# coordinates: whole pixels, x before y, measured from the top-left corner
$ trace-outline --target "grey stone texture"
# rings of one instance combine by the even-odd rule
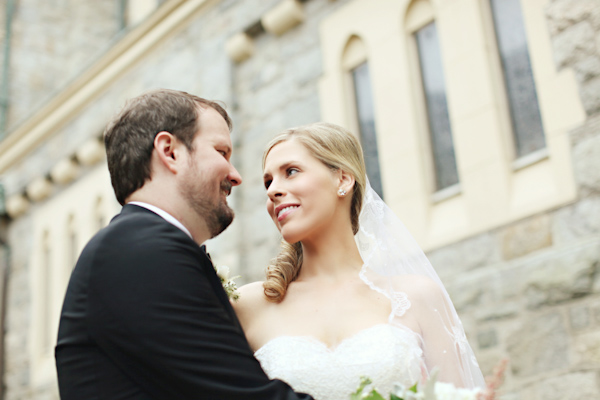
[[[595,193],[600,195],[600,174],[597,173],[600,171],[600,135],[599,135],[576,144],[573,149],[574,166],[576,179],[583,194],[587,195]]]
[[[76,0],[66,0],[47,2],[42,2],[35,0],[20,0],[16,2],[16,10],[13,21],[13,30],[11,44],[11,66],[9,74],[9,85],[11,104],[9,111],[8,125],[9,129],[17,125],[39,108],[69,82],[91,65],[101,54],[105,52],[119,31],[119,22],[117,16],[117,2],[106,1],[83,2]]]
[[[597,78],[600,73],[600,64],[597,60],[600,56],[600,36],[598,32],[600,28],[600,9],[597,2],[593,0],[560,0],[551,2],[547,7],[546,12],[548,19],[548,26],[553,38],[553,47],[555,61],[558,69],[570,67],[574,69],[580,85],[580,92],[582,101],[587,114],[591,116],[600,110],[600,78]]]
[[[590,310],[588,306],[577,306],[569,309],[569,316],[571,329],[574,331],[578,331],[583,330],[589,327],[591,320],[590,314]]]
[[[569,341],[565,322],[561,314],[557,312],[551,312],[547,314],[524,320],[520,329],[513,332],[507,341],[507,349],[511,362],[510,367],[513,374],[517,377],[526,377],[554,370],[559,370],[569,363],[569,356],[568,347]]]
[[[571,374],[554,377],[544,380],[538,384],[539,392],[539,398],[547,400],[582,399],[592,399],[597,398],[600,388],[597,375],[593,372],[577,372]]]

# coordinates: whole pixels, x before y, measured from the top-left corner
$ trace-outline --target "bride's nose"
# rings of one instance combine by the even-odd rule
[[[283,196],[285,192],[284,191],[282,187],[274,180],[273,180],[269,186],[267,190],[267,196],[272,200],[276,199],[275,198]]]

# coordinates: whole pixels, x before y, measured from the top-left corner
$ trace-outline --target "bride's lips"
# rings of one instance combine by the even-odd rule
[[[284,219],[290,214],[296,210],[299,206],[298,204],[288,203],[284,204],[282,204],[276,207],[274,211],[274,213],[277,218],[278,222],[280,222]]]

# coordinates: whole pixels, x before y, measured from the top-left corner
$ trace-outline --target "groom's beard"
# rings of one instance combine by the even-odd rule
[[[226,229],[232,222],[234,218],[234,211],[229,207],[227,203],[219,198],[219,201],[213,212],[208,214],[205,218],[208,228],[212,238],[218,235]],[[220,186],[220,190],[228,195],[231,193],[232,186],[230,182],[226,181],[222,181]]]
[[[207,194],[208,188],[202,187],[202,183],[197,174],[193,173],[187,181],[187,185],[185,185],[181,188],[181,192],[188,204],[198,215],[204,219],[210,234],[211,239],[225,230],[230,225],[234,218],[234,212],[221,197],[222,192],[229,196],[232,186],[230,182],[226,180],[222,181],[220,185],[220,191],[217,199],[211,198]]]

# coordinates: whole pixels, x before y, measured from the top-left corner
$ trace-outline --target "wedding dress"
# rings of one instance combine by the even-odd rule
[[[365,329],[346,339],[332,350],[315,338],[304,336],[283,336],[274,338],[256,351],[255,355],[270,378],[278,378],[290,384],[296,391],[310,394],[317,400],[346,400],[359,387],[361,375],[370,378],[375,388],[386,397],[396,383],[410,386],[427,378],[434,369],[438,369],[438,381],[451,383],[458,387],[472,388],[484,386],[484,380],[461,323],[445,288],[420,247],[394,213],[367,184],[355,240],[364,263],[359,275],[364,283],[389,299],[392,311],[386,324],[381,324]],[[404,323],[409,319],[418,321],[421,331],[418,335]]]
[[[280,379],[291,385],[296,392],[308,393],[318,400],[349,400],[350,396],[358,387],[361,381],[361,376],[368,376],[374,383],[374,387],[381,393],[389,393],[396,382],[411,386],[422,378],[423,353],[413,332],[388,324],[379,324],[363,330],[344,340],[336,348],[331,349],[315,338],[307,336],[280,336],[268,342],[255,353],[255,357],[259,360],[264,370],[271,379]]]

